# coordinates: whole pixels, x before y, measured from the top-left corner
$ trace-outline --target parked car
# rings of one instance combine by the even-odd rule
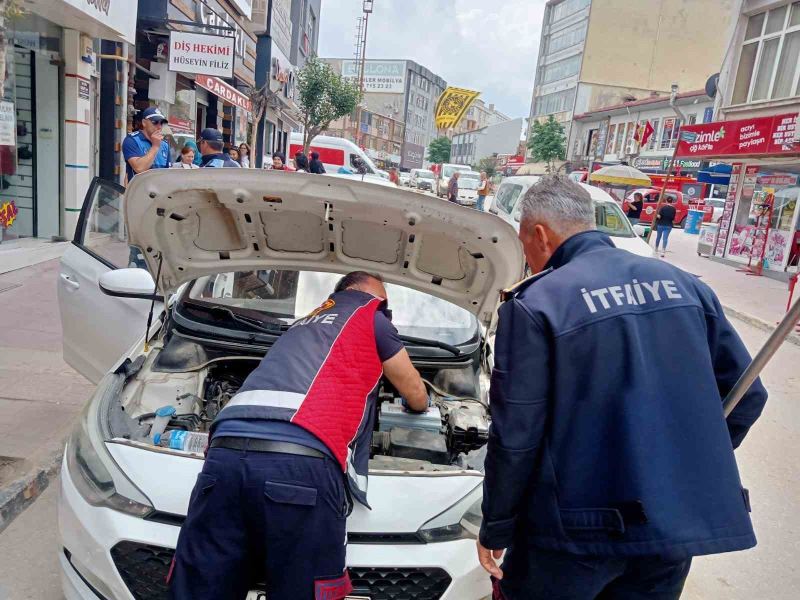
[[[466,172],[472,172],[472,168],[467,165],[445,163],[441,165],[441,170],[440,175],[437,181],[437,186],[436,191],[438,196],[442,198],[447,198],[448,192],[448,184],[451,177],[455,171],[460,171],[462,174]],[[459,186],[461,186],[461,182],[459,180]]]
[[[371,512],[358,504],[348,521],[348,559],[356,597],[475,600],[491,595],[490,582],[477,561],[475,542],[481,520],[482,450],[488,438],[487,361],[482,359],[486,333],[494,328],[499,291],[523,277],[523,253],[513,227],[502,220],[473,210],[442,210],[441,199],[344,178],[326,177],[324,196],[312,177],[260,170],[193,170],[156,170],[138,175],[127,188],[95,179],[85,200],[74,239],[61,260],[58,288],[65,360],[97,385],[65,447],[58,504],[63,595],[71,600],[166,599],[165,581],[194,482],[203,465],[203,454],[154,446],[151,436],[155,411],[168,405],[176,409],[166,428],[203,432],[279,336],[297,318],[307,314],[328,296],[340,274],[360,268],[385,277],[395,323],[423,377],[434,384],[433,407],[423,416],[394,410],[397,393],[382,382],[369,489]],[[435,432],[436,449],[424,445],[398,459],[385,435],[392,416],[405,426]],[[130,245],[143,249],[148,270],[127,268]],[[254,579],[250,598],[265,593]]]
[[[410,181],[409,183],[410,187],[422,190],[433,191],[433,189],[436,184],[436,177],[433,171],[425,169],[412,169]]]
[[[409,172],[399,171],[398,174],[399,180],[401,184],[402,185],[408,187],[410,183],[410,180],[411,176]]]
[[[636,234],[627,218],[620,208],[619,204],[608,194],[599,188],[584,183],[580,183],[589,193],[595,202],[595,212],[597,229],[609,235],[616,246],[641,256],[654,257],[656,252],[642,239]],[[504,179],[495,193],[494,200],[489,208],[490,212],[498,215],[519,230],[520,202],[529,188],[539,180],[540,176],[512,176]]]
[[[640,218],[640,223],[652,223],[661,190],[654,188],[641,188],[632,191],[626,196],[622,204],[623,210],[627,213],[628,207],[628,203],[633,200],[634,193],[642,193],[644,200],[643,209]],[[697,209],[704,210],[704,200],[690,202],[688,198],[681,192],[667,189],[664,194],[665,200],[670,197],[673,201],[672,204],[676,210],[674,222],[676,226],[683,227],[686,218],[690,209]],[[712,215],[710,211],[705,211],[703,222],[711,222]]]

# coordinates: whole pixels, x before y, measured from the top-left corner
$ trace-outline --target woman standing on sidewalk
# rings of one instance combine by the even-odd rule
[[[674,225],[674,221],[676,213],[676,208],[672,206],[673,198],[668,196],[666,200],[667,203],[660,208],[657,217],[657,227],[656,250],[658,253],[659,245],[661,245],[661,257],[664,258],[668,242],[669,236]]]

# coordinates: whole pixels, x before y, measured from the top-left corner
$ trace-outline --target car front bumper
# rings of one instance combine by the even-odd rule
[[[180,530],[177,526],[146,520],[106,508],[90,506],[74,487],[65,462],[62,467],[58,516],[62,547],[59,551],[63,591],[66,600],[98,600],[98,596],[110,600],[159,600],[167,597],[165,579]],[[414,585],[422,591],[413,593],[414,598],[449,600],[480,600],[491,594],[490,580],[477,561],[474,540],[463,540],[430,544],[397,545],[381,544],[352,544],[348,546],[347,557],[355,587],[354,595],[370,598],[371,594],[383,596],[387,585],[414,592]],[[431,592],[430,580],[438,581],[437,591]],[[128,584],[133,588],[150,591],[133,595]]]

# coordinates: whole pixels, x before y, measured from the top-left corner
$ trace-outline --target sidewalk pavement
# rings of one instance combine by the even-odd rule
[[[765,276],[758,277],[737,271],[735,267],[697,255],[696,249],[698,236],[685,233],[683,229],[675,229],[670,236],[668,250],[664,260],[698,276],[715,291],[727,313],[760,329],[771,332],[786,313],[789,296],[788,284]],[[794,333],[787,341],[800,345],[800,335]],[[800,295],[800,285],[794,293],[794,302]]]
[[[45,262],[61,256],[68,246],[69,242],[58,242],[37,238],[20,238],[12,240],[6,240],[0,243],[0,274],[6,273]]]

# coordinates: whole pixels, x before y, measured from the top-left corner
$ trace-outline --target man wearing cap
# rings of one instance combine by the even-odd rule
[[[240,168],[240,165],[222,152],[224,146],[223,135],[219,130],[212,128],[206,128],[202,130],[198,143],[198,147],[202,155],[201,168]]]
[[[165,140],[162,131],[163,124],[167,122],[166,118],[157,107],[149,107],[142,112],[141,119],[141,129],[127,135],[122,144],[122,150],[126,165],[127,180],[131,181],[136,174],[152,169],[161,168],[167,168],[171,166],[169,146]]]

